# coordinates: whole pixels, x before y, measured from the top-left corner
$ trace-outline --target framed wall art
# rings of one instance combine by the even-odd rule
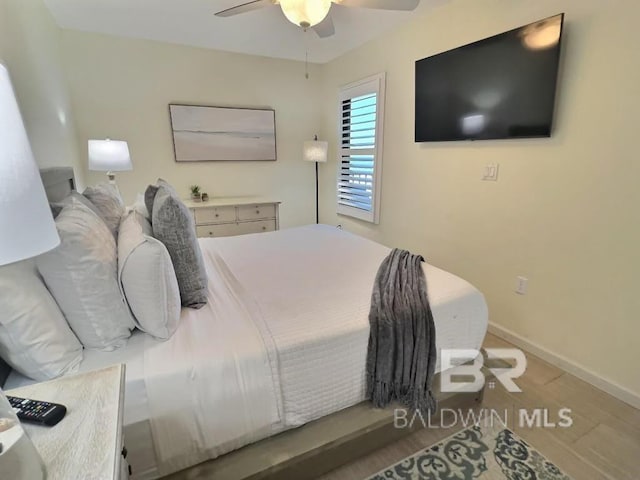
[[[256,109],[201,106],[170,104],[169,106],[176,162],[225,161],[276,161],[275,111],[271,109]]]

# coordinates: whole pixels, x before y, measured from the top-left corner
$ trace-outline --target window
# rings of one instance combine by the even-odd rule
[[[385,78],[386,74],[382,73],[341,88],[339,97],[340,105],[340,126],[339,137],[341,141],[337,193],[337,213],[350,216],[373,223],[379,223],[379,209],[381,184]]]

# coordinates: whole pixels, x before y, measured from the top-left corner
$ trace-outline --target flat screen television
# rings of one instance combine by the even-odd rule
[[[544,137],[551,137],[564,15],[560,14],[555,16],[449,51],[417,61],[415,67],[415,142],[426,142]]]

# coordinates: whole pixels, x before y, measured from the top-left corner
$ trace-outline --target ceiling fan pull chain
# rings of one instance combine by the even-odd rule
[[[306,49],[305,54],[305,78],[308,79],[309,79],[308,59],[308,49]]]
[[[310,74],[309,76],[308,59],[309,48],[308,45],[308,31],[305,27],[304,32],[304,37],[305,57],[305,78],[309,80]]]

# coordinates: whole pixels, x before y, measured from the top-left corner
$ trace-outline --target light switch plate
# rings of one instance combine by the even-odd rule
[[[528,286],[528,278],[522,276],[518,276],[516,279],[516,290],[515,288],[516,293],[522,295],[526,295]]]
[[[499,165],[498,163],[493,163],[485,166],[483,174],[482,180],[487,181],[498,181]]]

